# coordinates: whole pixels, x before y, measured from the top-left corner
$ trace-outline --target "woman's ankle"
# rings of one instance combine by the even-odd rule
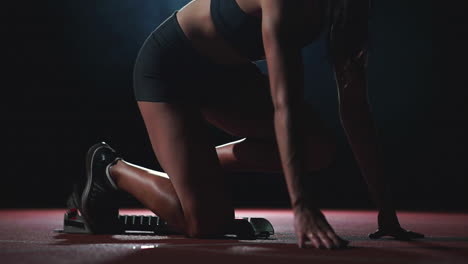
[[[118,175],[119,175],[118,171],[118,167],[122,166],[123,164],[123,160],[120,158],[116,158],[115,160],[106,167],[106,174],[108,178],[109,182],[113,188],[117,190],[120,189],[118,185]]]

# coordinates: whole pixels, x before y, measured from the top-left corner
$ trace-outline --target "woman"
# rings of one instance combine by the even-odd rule
[[[194,0],[165,20],[148,38],[141,49],[136,62],[134,73],[135,96],[157,159],[166,173],[149,170],[123,161],[109,145],[100,142],[89,149],[87,160],[87,182],[81,198],[81,210],[93,233],[114,232],[118,208],[113,199],[116,190],[123,190],[133,195],[145,206],[170,223],[173,228],[191,237],[215,237],[225,234],[231,227],[234,214],[223,172],[234,171],[279,171],[284,173],[294,214],[295,228],[299,246],[304,247],[308,241],[316,248],[343,248],[349,243],[337,235],[315,203],[308,190],[304,189],[303,181],[307,173],[327,168],[332,163],[336,143],[331,130],[319,117],[318,113],[307,110],[303,96],[303,69],[301,49],[320,35],[324,29],[328,32],[330,48],[338,85],[341,120],[355,155],[366,179],[372,196],[379,210],[378,221],[379,229],[372,237],[388,235],[401,239],[411,239],[422,235],[404,230],[400,226],[384,183],[384,172],[366,96],[366,81],[368,0]],[[208,136],[206,121],[231,134],[245,139],[216,147]],[[252,61],[266,59],[270,75],[263,75]]]

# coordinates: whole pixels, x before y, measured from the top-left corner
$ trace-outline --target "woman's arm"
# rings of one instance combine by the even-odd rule
[[[264,0],[268,3],[263,6],[262,23],[263,38],[266,58],[268,68],[271,94],[274,107],[274,122],[276,135],[284,173],[285,175],[291,202],[294,205],[304,200],[305,191],[301,179],[305,173],[302,144],[304,137],[301,132],[302,132],[298,109],[303,100],[304,79],[301,48],[290,41],[294,33],[289,29],[294,27],[293,17],[289,17],[291,12],[286,12],[285,9],[294,7],[289,7],[284,0]]]
[[[339,108],[340,118],[347,137],[362,173],[368,185],[372,197],[379,210],[394,210],[389,194],[385,180],[383,160],[381,147],[377,139],[375,126],[367,96],[367,54],[363,52],[351,62],[347,61],[335,61],[335,73],[337,82],[339,98]]]
[[[304,138],[302,125],[299,119],[300,107],[303,102],[304,79],[301,48],[297,43],[298,36],[294,29],[299,28],[301,24],[297,15],[301,10],[302,1],[278,0],[264,0],[262,4],[262,28],[264,45],[269,74],[271,95],[275,110],[274,117],[274,124],[283,170],[295,216],[295,228],[299,246],[304,247],[307,240],[311,241],[316,248],[323,247],[331,248],[344,246],[346,242],[337,236],[315,204],[307,195],[303,181],[305,176],[304,155]]]
[[[378,140],[375,126],[367,94],[367,53],[363,51],[357,57],[350,61],[339,60],[335,60],[335,73],[339,94],[339,108],[340,118],[353,152],[363,175],[367,183],[369,190],[374,202],[377,206],[379,211],[378,219],[379,231],[369,237],[376,238],[386,235],[390,235],[400,239],[422,238],[422,234],[407,231],[401,228],[395,210],[386,178],[382,148]]]

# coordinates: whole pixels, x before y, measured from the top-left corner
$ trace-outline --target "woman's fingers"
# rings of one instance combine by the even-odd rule
[[[398,229],[400,230],[393,231],[377,230],[376,232],[369,234],[369,238],[373,239],[377,239],[385,236],[389,236],[393,237],[398,240],[408,240],[420,238],[424,238],[424,235],[422,234],[410,231],[407,231],[402,228]]]
[[[350,242],[350,241],[340,238],[339,238],[341,245],[341,247],[345,248],[346,247],[347,247]]]
[[[396,232],[387,234],[390,236],[393,236],[395,239],[405,241],[411,240],[411,239],[406,231],[407,230],[400,229],[402,230],[400,230]]]
[[[306,246],[306,238],[305,234],[301,233],[299,233],[297,234],[298,240],[298,244],[299,248],[305,248]]]
[[[421,238],[424,238],[424,235],[419,233],[414,232],[401,229],[400,231],[394,234],[390,234],[391,237],[392,235],[395,239],[400,240],[409,240]]]
[[[424,234],[410,231],[407,231],[407,232],[410,237],[410,238],[414,239],[418,239],[426,237],[425,236]]]
[[[328,249],[341,248],[346,246],[348,242],[343,240],[335,233],[333,229],[329,224],[322,213],[318,210],[313,210],[305,209],[301,207],[295,211],[295,228],[298,247],[303,248],[308,247],[309,243],[315,248],[326,248]]]
[[[374,231],[376,232],[371,233],[368,235],[370,239],[378,239],[386,235],[383,231],[379,230]]]
[[[330,249],[334,247],[332,240],[324,233],[324,232],[320,231],[318,232],[318,236],[327,249]]]
[[[318,249],[325,248],[329,249],[340,248],[345,248],[349,243],[349,241],[343,239],[334,233],[330,231],[325,232],[323,231],[317,231],[315,232],[310,232],[305,235],[298,235],[298,246],[301,248],[306,248],[307,246],[306,241],[309,240],[313,247]]]
[[[317,248],[322,248],[322,244],[320,240],[317,236],[312,233],[309,233],[307,236],[311,242],[314,247]]]
[[[333,231],[329,231],[326,233],[328,237],[332,240],[335,247],[338,248],[342,247],[343,245],[342,241]]]

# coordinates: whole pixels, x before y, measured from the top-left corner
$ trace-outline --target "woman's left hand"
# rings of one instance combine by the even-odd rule
[[[379,228],[373,233],[369,234],[369,238],[373,239],[377,239],[385,236],[389,236],[393,237],[398,240],[402,240],[406,241],[414,239],[424,238],[423,234],[410,231],[403,229],[400,225],[398,219],[394,210],[388,211],[380,211],[378,217],[378,222]]]

